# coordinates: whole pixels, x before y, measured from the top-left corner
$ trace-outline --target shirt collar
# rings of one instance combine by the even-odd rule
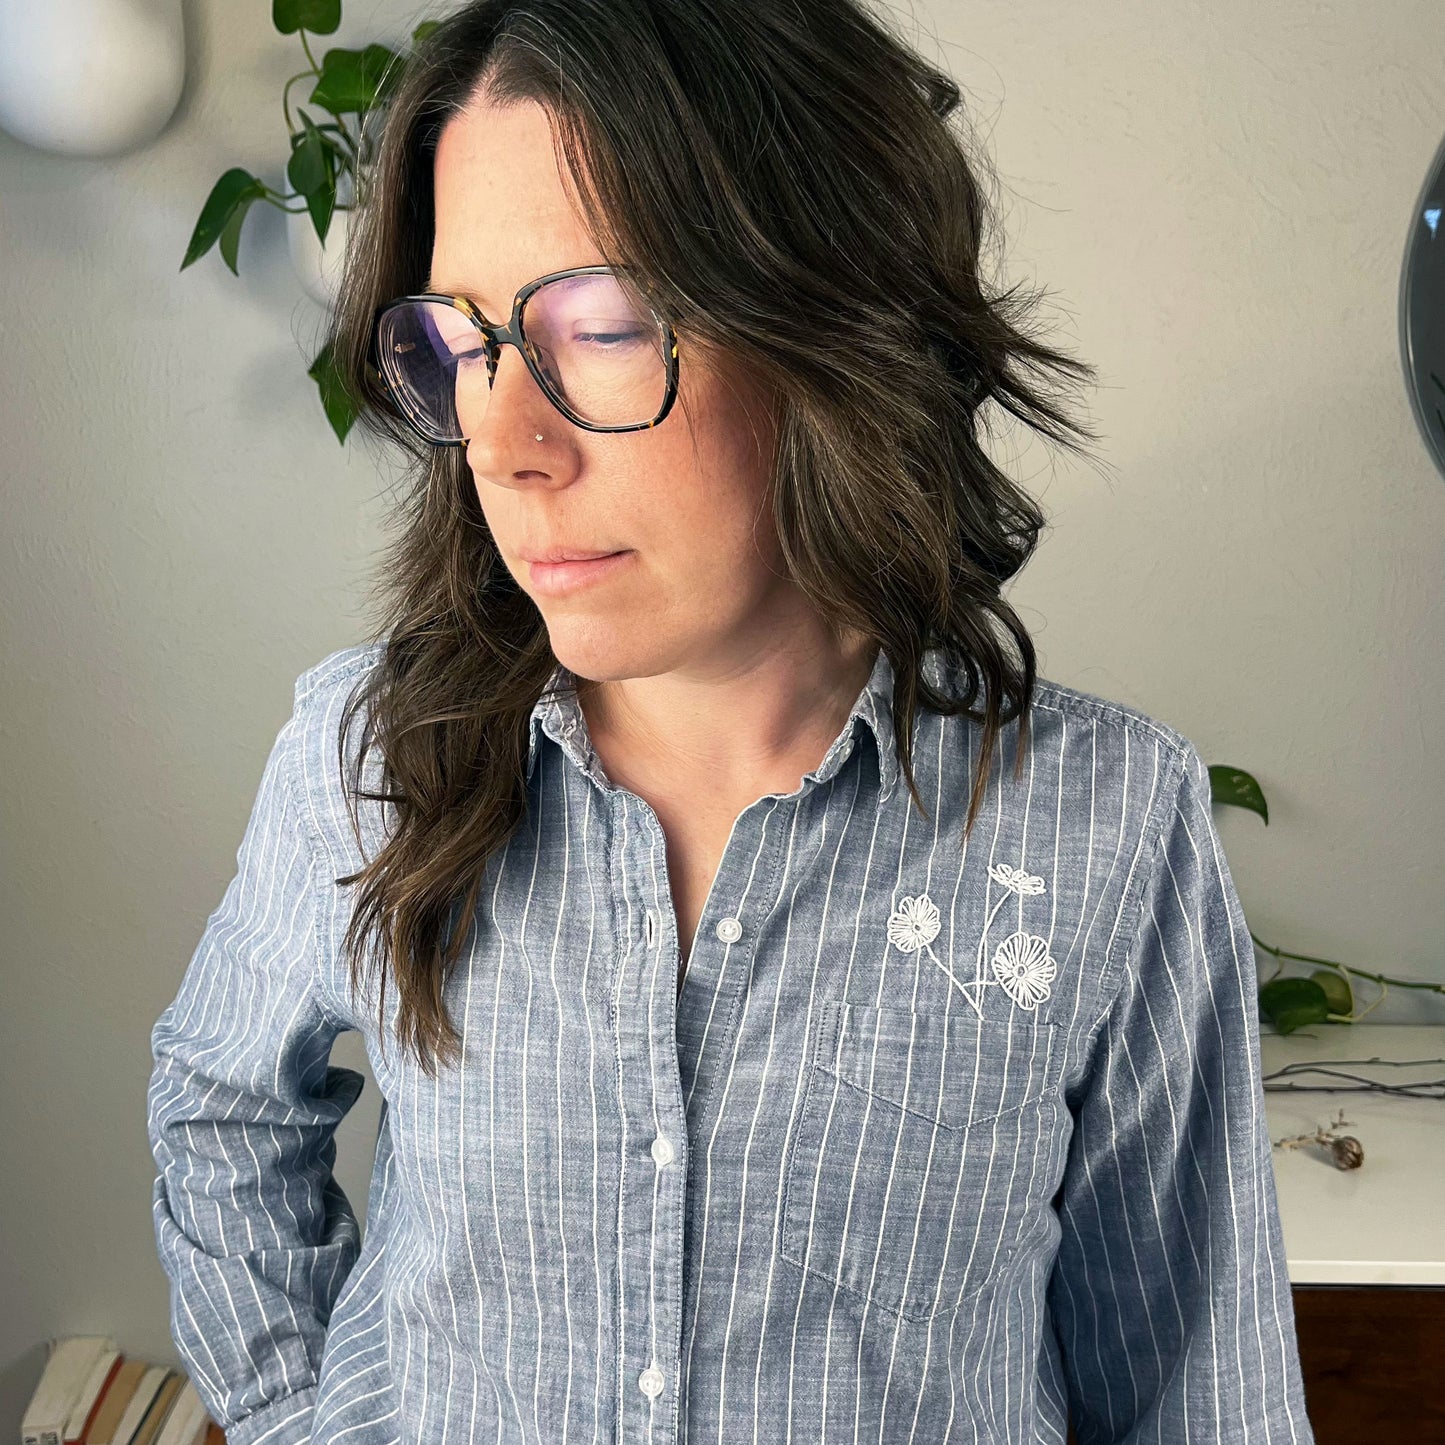
[[[805,778],[825,783],[837,773],[850,754],[860,720],[874,738],[880,777],[880,801],[887,801],[901,777],[895,750],[893,703],[893,668],[885,651],[880,646],[870,674],[843,727],[817,769]],[[584,773],[594,774],[598,760],[590,742],[585,717],[574,693],[576,677],[560,661],[554,668],[530,716],[527,776],[530,781],[538,752],[540,731],[552,738]]]

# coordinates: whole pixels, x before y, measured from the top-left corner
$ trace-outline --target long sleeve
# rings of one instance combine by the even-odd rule
[[[333,1040],[345,1025],[328,1011],[318,988],[317,889],[332,886],[305,826],[293,785],[304,710],[298,707],[275,739],[237,855],[237,871],[208,921],[176,995],[152,1029],[154,1066],[147,1097],[148,1132],[158,1171],[153,1190],[153,1216],[159,1257],[171,1281],[171,1334],[203,1401],[233,1445],[288,1445],[309,1440],[321,1357],[332,1306],[359,1250],[359,1227],[353,1209],[334,1178],[335,1127],[360,1094],[362,1075],[328,1065]]]
[[[1122,977],[1092,1040],[1092,1068],[1074,1108],[1075,1128],[1058,1203],[1062,1234],[1048,1295],[1068,1384],[1071,1415],[1079,1445],[1226,1445],[1311,1445],[1260,1074],[1255,964],[1249,932],[1211,815],[1208,771],[1195,749],[1188,745],[1140,894],[1138,926]]]

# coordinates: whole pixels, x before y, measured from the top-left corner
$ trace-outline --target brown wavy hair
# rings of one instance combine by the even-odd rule
[[[1047,519],[986,454],[987,403],[1083,458],[1096,435],[1068,415],[1059,394],[1093,378],[1094,368],[1049,347],[1023,325],[1040,293],[988,290],[981,272],[984,247],[998,231],[962,114],[960,87],[856,0],[472,0],[441,21],[407,61],[385,115],[367,194],[356,212],[328,341],[364,433],[403,453],[411,485],[396,507],[397,536],[379,562],[381,655],[348,699],[338,746],[342,771],[353,716],[366,713],[348,797],[362,799],[392,805],[394,822],[378,855],[337,883],[359,887],[345,942],[354,988],[366,987],[365,939],[375,940],[383,1040],[387,978],[397,986],[397,1036],[429,1074],[461,1051],[442,993],[474,916],[486,864],[525,814],[528,719],[556,662],[541,613],[512,577],[489,534],[462,448],[431,448],[408,430],[367,360],[375,305],[426,288],[433,238],[433,165],[439,130],[484,87],[495,101],[532,100],[547,109],[564,175],[606,262],[631,269],[651,305],[673,323],[683,367],[690,344],[719,349],[772,385],[779,412],[771,497],[775,525],[790,574],[831,627],[866,632],[894,665],[898,757],[913,802],[926,815],[910,765],[917,707],[982,721],[982,743],[963,836],[972,831],[1003,724],[1020,717],[1015,767],[1021,770],[1036,669],[1033,645],[1000,589],[1029,559]],[[957,662],[968,685],[958,697],[935,690],[920,665],[934,645]],[[362,788],[364,758],[378,748],[383,787]]]

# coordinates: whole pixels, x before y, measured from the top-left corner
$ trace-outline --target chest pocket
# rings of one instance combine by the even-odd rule
[[[910,1320],[925,1321],[950,1313],[987,1283],[1017,1250],[1026,1226],[1047,1206],[1062,1100],[1057,1084],[1059,1026],[1022,1011],[983,1020],[966,1004],[950,1015],[850,1003],[825,999],[813,1023],[808,1083],[787,1156],[780,1254],[803,1269]]]

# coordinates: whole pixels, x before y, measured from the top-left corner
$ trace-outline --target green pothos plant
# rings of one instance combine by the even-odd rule
[[[291,147],[285,175],[293,191],[282,194],[242,167],[232,167],[215,183],[201,211],[180,269],[185,269],[218,244],[223,260],[236,276],[239,233],[254,202],[264,201],[291,215],[307,211],[320,241],[324,244],[335,213],[364,205],[375,148],[375,123],[384,113],[408,55],[374,42],[361,49],[331,48],[316,58],[307,36],[334,34],[341,21],[341,0],[272,0],[272,21],[280,34],[297,34],[308,64],[287,80],[282,92],[282,109]],[[341,384],[327,346],[308,366],[331,426],[342,443],[356,417],[356,406]],[[317,114],[291,102],[291,88],[304,81],[311,85],[305,100]],[[427,21],[411,32],[412,46],[420,44],[439,22]]]
[[[1428,981],[1400,979],[1326,959],[1300,954],[1267,943],[1250,931],[1253,944],[1276,959],[1279,966],[1258,989],[1259,1011],[1283,1035],[1315,1024],[1348,1024],[1360,1021],[1383,1001],[1390,986],[1445,993],[1445,985]],[[1213,763],[1208,768],[1213,802],[1244,808],[1258,814],[1268,824],[1267,803],[1258,781],[1244,769]],[[1351,977],[1371,980],[1380,991],[1364,1008],[1357,1009]]]

